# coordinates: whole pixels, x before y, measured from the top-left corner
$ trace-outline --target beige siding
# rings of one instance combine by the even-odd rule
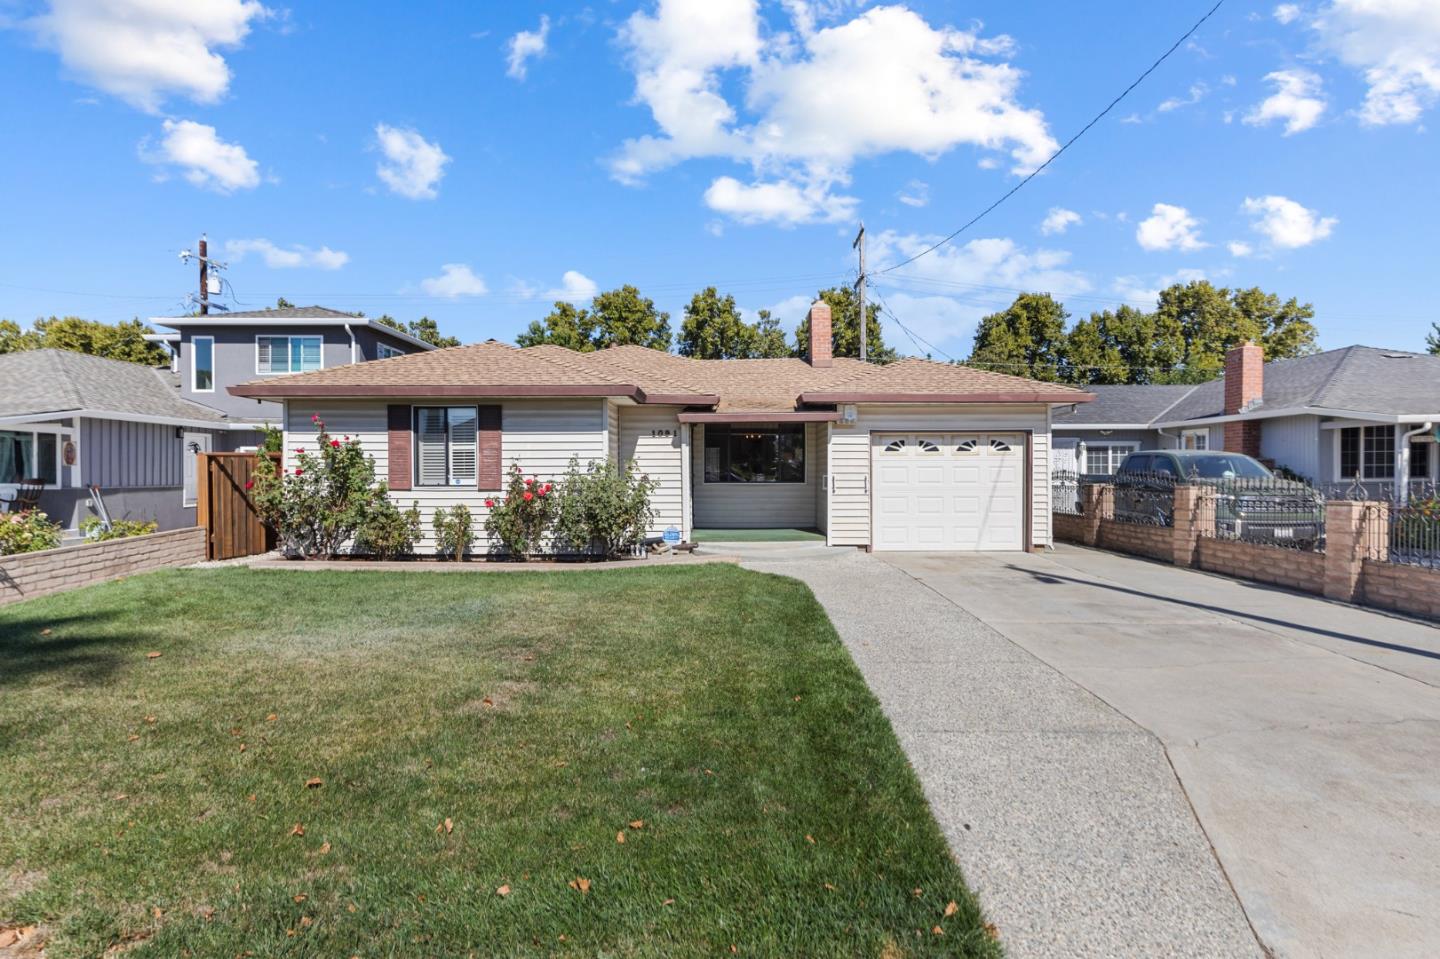
[[[693,432],[692,480],[695,523],[700,528],[808,528],[816,526],[817,492],[824,469],[823,457],[818,456],[817,428],[825,424],[808,423],[805,430],[805,482],[784,484],[708,483],[704,481],[704,427],[696,425]]]
[[[506,472],[516,462],[526,474],[545,480],[556,480],[564,473],[573,454],[582,466],[606,456],[606,439],[603,402],[596,400],[518,400],[502,402],[502,458]],[[374,459],[376,477],[383,480],[388,471],[387,404],[374,402],[327,402],[323,404],[291,402],[286,421],[286,467],[293,469],[294,449],[313,446],[315,433],[309,417],[318,412],[332,435],[357,437],[366,453]],[[392,492],[392,498],[404,509],[417,502],[421,511],[423,539],[416,549],[426,553],[434,550],[432,520],[435,508],[465,504],[474,518],[477,538],[483,538],[482,524],[487,512],[483,501],[496,492],[453,487],[434,487]]]
[[[620,407],[620,461],[622,465],[633,460],[638,470],[660,484],[650,496],[654,517],[648,533],[661,536],[666,527],[673,525],[680,528],[682,539],[688,539],[690,532],[686,521],[684,449],[681,430],[677,417],[680,408],[637,407]]]
[[[620,430],[619,423],[620,417],[619,410],[621,405],[614,400],[607,400],[604,407],[606,426],[606,455],[609,461],[618,465],[619,461]]]
[[[829,511],[829,499],[828,454],[830,431],[830,423],[814,423],[815,431],[814,475],[818,484],[815,521],[818,529],[822,532],[828,531]]]
[[[1037,545],[1049,545],[1051,536],[1049,520],[1049,420],[1047,407],[1021,406],[975,407],[957,410],[934,407],[906,407],[860,406],[855,424],[834,423],[830,429],[829,466],[831,481],[828,540],[831,545],[869,545],[871,541],[870,512],[871,491],[870,460],[870,435],[871,431],[926,430],[940,431],[1033,430],[1032,541]]]

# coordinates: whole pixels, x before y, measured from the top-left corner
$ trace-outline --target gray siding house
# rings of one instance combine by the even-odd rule
[[[156,520],[163,531],[195,524],[196,453],[250,448],[261,440],[260,426],[283,423],[282,404],[233,396],[228,386],[434,349],[431,345],[372,320],[321,307],[300,307],[200,317],[155,318],[152,322],[175,331],[146,337],[170,346],[173,366],[167,370],[52,349],[0,355],[0,501],[11,498],[22,481],[39,480],[45,485],[38,507],[71,530],[96,511],[96,491],[113,519]]]
[[[1182,448],[1240,451],[1327,487],[1356,485],[1370,495],[1384,494],[1404,498],[1414,486],[1433,484],[1440,476],[1440,356],[1356,346],[1266,364],[1259,348],[1250,344],[1229,351],[1223,377],[1195,386],[1090,386],[1097,399],[1087,406],[1057,411],[1053,421],[1057,460],[1082,473],[1110,473],[1132,449]]]

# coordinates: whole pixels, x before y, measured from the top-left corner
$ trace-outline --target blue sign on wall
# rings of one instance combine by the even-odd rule
[[[665,543],[678,543],[682,540],[679,528],[673,525],[666,528],[663,535]]]

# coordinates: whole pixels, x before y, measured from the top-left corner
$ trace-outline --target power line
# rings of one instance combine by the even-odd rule
[[[899,263],[876,272],[887,273],[923,257],[949,242],[982,219],[1026,185],[1058,158],[1095,125],[1108,114],[1165,61],[1208,20],[1217,12],[1226,0],[1217,0],[1213,7],[1202,17],[1144,72],[1081,129],[1062,145],[1046,160],[1003,195],[958,229],[926,249]]]
[[[920,347],[920,342],[924,342],[932,353],[938,353],[953,362],[958,362],[949,354],[930,343],[909,329],[894,313],[889,307],[887,303],[877,288],[875,296],[883,312],[903,330],[916,346],[918,351]]]

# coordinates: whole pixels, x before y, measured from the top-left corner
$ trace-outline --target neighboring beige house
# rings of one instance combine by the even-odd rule
[[[284,401],[287,456],[314,439],[311,415],[320,414],[334,434],[358,437],[399,504],[419,503],[427,536],[433,509],[463,502],[478,519],[511,463],[546,480],[562,475],[571,458],[633,463],[660,484],[652,498],[655,520],[650,533],[688,540],[694,528],[817,528],[831,545],[903,550],[1022,550],[1050,544],[1050,434],[1052,409],[1093,399],[1082,390],[913,358],[882,366],[832,357],[830,310],[819,301],[810,310],[811,344],[808,359],[696,360],[631,345],[585,354],[550,345],[520,349],[495,341],[231,386],[235,396]]]

